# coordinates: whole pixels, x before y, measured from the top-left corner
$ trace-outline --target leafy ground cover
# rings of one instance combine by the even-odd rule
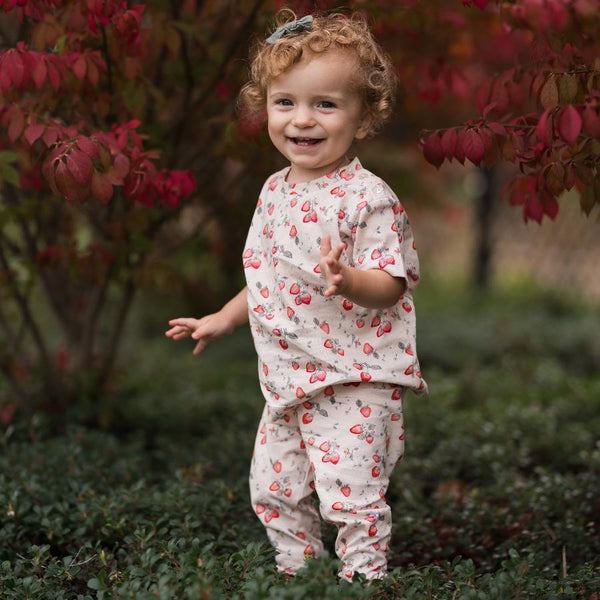
[[[200,360],[191,356],[191,345],[166,342],[154,315],[138,314],[137,334],[126,351],[134,365],[123,381],[122,392],[98,407],[80,405],[78,413],[69,415],[62,435],[49,434],[48,417],[41,415],[4,429],[0,437],[0,598],[5,599],[257,599],[352,598],[468,600],[559,599],[599,600],[600,587],[600,346],[598,309],[547,293],[511,289],[480,296],[440,287],[419,293],[420,353],[432,394],[426,399],[410,398],[406,405],[407,453],[394,475],[389,495],[395,517],[390,576],[379,583],[337,583],[335,557],[328,555],[311,561],[294,580],[277,575],[263,529],[250,510],[246,479],[255,429],[262,405],[251,342],[245,331],[209,349]],[[105,428],[82,426],[95,407]],[[326,526],[323,533],[331,545],[335,533]]]

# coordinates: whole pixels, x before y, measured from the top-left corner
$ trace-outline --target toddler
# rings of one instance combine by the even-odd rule
[[[259,376],[266,403],[257,436],[249,480],[253,508],[266,528],[280,570],[293,575],[308,558],[322,553],[320,522],[311,493],[316,492],[322,517],[337,526],[336,552],[343,565],[339,576],[351,580],[356,571],[372,579],[385,575],[391,528],[391,515],[385,497],[392,469],[403,453],[402,400],[407,389],[426,394],[416,353],[413,291],[419,278],[418,259],[406,212],[392,190],[351,156],[352,143],[373,133],[391,113],[396,79],[391,61],[374,40],[363,17],[333,14],[287,21],[253,50],[250,80],[240,93],[243,104],[256,115],[266,110],[268,133],[274,145],[289,160],[289,166],[268,178],[260,194],[243,255],[247,286],[216,313],[200,319],[182,318],[172,320],[166,335],[177,340],[189,336],[196,340],[195,353],[249,321],[259,360]]]

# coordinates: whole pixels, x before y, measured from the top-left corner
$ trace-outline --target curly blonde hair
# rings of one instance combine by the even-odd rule
[[[309,29],[287,33],[271,44],[262,39],[255,43],[250,56],[250,78],[240,92],[240,102],[251,115],[257,116],[265,111],[268,86],[272,80],[300,61],[306,52],[318,54],[331,50],[344,50],[353,52],[357,61],[356,79],[355,84],[362,97],[365,114],[369,116],[371,121],[370,134],[375,133],[392,113],[396,92],[397,78],[391,59],[375,40],[363,15],[356,13],[349,15],[341,13],[333,13],[325,15],[313,15],[313,21]],[[290,9],[282,9],[276,16],[276,27],[296,21],[296,15]]]

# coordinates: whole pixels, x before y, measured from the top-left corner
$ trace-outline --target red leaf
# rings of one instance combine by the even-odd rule
[[[474,129],[468,129],[465,133],[463,144],[466,159],[469,159],[474,165],[479,165],[485,153],[485,148],[483,140],[478,131]]]
[[[578,138],[581,132],[583,123],[580,114],[574,106],[570,105],[561,111],[558,117],[557,124],[558,132],[561,137],[567,144],[572,145]]]
[[[91,192],[94,198],[102,202],[106,203],[111,199],[113,192],[113,186],[108,176],[95,171],[92,176],[91,185]]]
[[[74,75],[80,80],[84,80],[87,70],[87,63],[85,58],[83,55],[79,55],[75,61],[72,67]]]
[[[51,157],[47,158],[42,165],[42,173],[46,179],[52,191],[56,196],[60,194],[56,186],[55,175],[55,171],[56,161]]]
[[[506,137],[508,134],[505,127],[501,123],[491,122],[492,123],[487,123],[488,128],[494,133],[497,135],[501,136]]]
[[[58,163],[55,170],[55,180],[57,189],[68,201],[73,202],[79,199],[79,189],[66,165],[64,161],[57,161]]]
[[[596,139],[600,139],[600,116],[596,111],[596,110],[588,106],[584,110],[582,114],[583,130],[590,136]]]
[[[422,145],[424,155],[427,161],[438,168],[444,162],[444,155],[441,144],[441,138],[439,132],[435,131],[424,142]]]
[[[88,59],[87,64],[87,75],[88,79],[93,86],[97,86],[99,79],[99,72],[98,68],[92,59]]]
[[[538,137],[543,144],[547,147],[551,147],[553,138],[552,133],[552,120],[550,117],[551,109],[546,109],[542,114],[539,119],[537,126],[537,133]]]
[[[124,178],[129,172],[130,166],[130,162],[128,158],[123,154],[119,154],[115,157],[113,165],[115,170],[118,175]]]
[[[77,145],[79,149],[92,158],[99,158],[99,153],[98,146],[92,141],[88,138],[83,136],[79,136],[77,140]]]
[[[57,93],[60,86],[60,75],[56,66],[51,62],[47,62],[47,73],[50,83],[55,91]]]
[[[45,130],[45,125],[37,123],[33,123],[28,126],[25,130],[24,137],[28,144],[32,145],[41,137]]]
[[[543,202],[544,212],[550,219],[554,220],[559,212],[559,205],[557,199],[549,195],[544,195]]]
[[[12,82],[15,87],[20,87],[23,82],[24,72],[25,70],[23,60],[19,52],[15,51],[10,51],[10,56],[8,59],[8,67],[10,75]]]
[[[56,127],[47,127],[43,135],[43,140],[47,147],[52,146],[58,139],[59,134]]]
[[[41,88],[46,80],[48,72],[45,59],[42,58],[38,60],[36,65],[33,70],[32,77],[37,89]]]
[[[441,139],[441,147],[444,154],[446,158],[450,160],[454,157],[456,149],[457,141],[457,134],[456,129],[452,128],[447,130],[442,134]]]
[[[93,166],[91,160],[87,154],[79,150],[72,150],[66,157],[66,163],[69,171],[77,183],[83,186],[89,185],[93,171]]]
[[[8,128],[8,136],[11,142],[15,143],[14,142],[22,135],[25,123],[24,119],[24,115],[21,109],[17,106],[13,104],[13,108],[10,112],[10,120]]]
[[[533,189],[532,192],[529,196],[525,205],[524,210],[524,219],[526,223],[530,217],[531,218],[540,224],[542,220],[544,213],[544,206],[540,198],[536,192]]]

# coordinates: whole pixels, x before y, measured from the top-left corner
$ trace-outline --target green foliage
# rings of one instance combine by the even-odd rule
[[[201,359],[191,356],[192,343],[174,346],[140,334],[127,352],[143,346],[145,357],[128,380],[129,387],[117,403],[103,407],[112,432],[70,425],[59,438],[48,433],[45,414],[9,427],[0,436],[0,594],[3,599],[137,599],[290,600],[310,598],[441,600],[575,599],[596,600],[600,584],[600,409],[595,310],[542,294],[503,292],[481,298],[425,288],[419,297],[420,345],[432,394],[426,399],[409,398],[406,403],[407,455],[394,474],[388,498],[393,508],[394,524],[389,578],[371,584],[359,578],[351,584],[337,581],[338,560],[328,554],[309,562],[295,579],[275,573],[273,555],[261,525],[250,509],[246,479],[256,425],[262,404],[251,342],[247,331],[208,349]],[[324,536],[330,545],[335,531],[324,525]],[[141,314],[140,331],[149,331]]]

